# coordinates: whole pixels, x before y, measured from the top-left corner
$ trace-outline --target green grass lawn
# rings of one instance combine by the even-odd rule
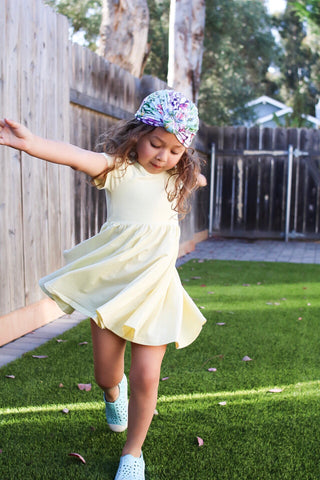
[[[199,338],[189,347],[178,351],[170,344],[163,363],[161,378],[170,377],[160,382],[157,410],[144,446],[147,480],[311,480],[320,478],[320,351],[319,346],[320,266],[277,263],[193,260],[178,268],[183,284],[208,320]],[[89,321],[85,321],[62,335],[63,342],[51,341],[0,370],[0,409],[1,419],[0,442],[0,480],[114,479],[126,433],[114,434],[107,429],[101,392],[94,382]],[[92,383],[92,391],[79,391],[77,383]],[[77,452],[85,458],[86,464],[67,454]],[[130,351],[129,345],[126,354],[126,370],[128,374]],[[32,358],[34,354],[48,356],[43,359]],[[203,439],[203,446],[198,445],[197,437]],[[276,388],[282,391],[276,393],[268,391]],[[242,361],[247,355],[252,361]],[[67,407],[70,413],[61,412]]]

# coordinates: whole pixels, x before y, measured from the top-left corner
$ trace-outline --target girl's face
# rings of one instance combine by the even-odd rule
[[[163,127],[157,127],[149,133],[141,137],[138,141],[136,146],[136,150],[138,157],[138,161],[144,168],[147,172],[155,174],[170,170],[177,164],[186,150],[186,149],[177,139],[174,134],[167,132]]]

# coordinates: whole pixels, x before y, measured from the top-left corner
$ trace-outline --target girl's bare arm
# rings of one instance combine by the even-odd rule
[[[0,145],[4,145],[21,150],[35,157],[54,163],[69,166],[74,169],[84,172],[93,178],[98,175],[107,168],[108,164],[107,159],[100,153],[92,152],[64,142],[49,140],[35,135],[28,129],[24,126],[18,123],[8,119],[0,120]]]

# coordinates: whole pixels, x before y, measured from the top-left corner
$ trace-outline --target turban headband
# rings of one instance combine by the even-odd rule
[[[166,131],[175,135],[179,142],[187,148],[191,145],[192,140],[199,128],[198,108],[182,94],[171,90],[161,90],[152,93],[145,98],[135,115],[135,118],[146,124],[165,128]]]

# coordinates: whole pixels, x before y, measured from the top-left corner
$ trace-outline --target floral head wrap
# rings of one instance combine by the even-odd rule
[[[173,133],[181,144],[188,148],[199,127],[198,108],[182,94],[171,90],[161,90],[152,93],[145,98],[135,115],[135,118],[146,124],[165,128],[169,133]]]

